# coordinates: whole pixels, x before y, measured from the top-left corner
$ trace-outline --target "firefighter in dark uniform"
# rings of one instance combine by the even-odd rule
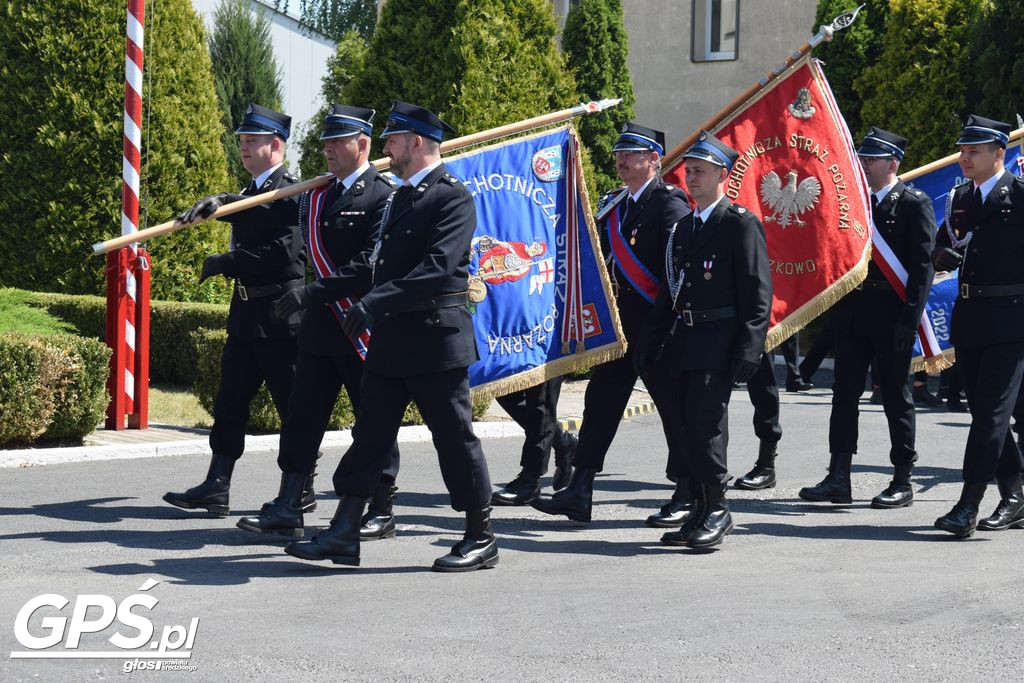
[[[936,232],[934,214],[928,195],[905,185],[896,175],[906,149],[906,138],[878,127],[870,127],[857,152],[871,191],[872,218],[875,230],[881,235],[907,273],[906,300],[900,297],[873,260],[869,264],[866,280],[836,305],[830,319],[836,334],[835,377],[829,435],[830,461],[828,475],[818,485],[804,488],[798,494],[805,500],[841,504],[852,503],[850,474],[851,464],[858,445],[858,406],[872,358],[876,359],[882,401],[888,425],[891,446],[889,456],[895,471],[890,485],[870,502],[873,508],[886,509],[909,506],[913,499],[911,475],[917,456],[915,448],[915,409],[908,379],[916,332],[929,292],[933,273],[931,258]]]
[[[295,381],[289,404],[288,415],[282,426],[278,462],[282,472],[279,495],[255,517],[244,517],[237,522],[240,528],[259,533],[268,532],[297,536],[303,535],[303,509],[301,498],[304,483],[314,472],[319,448],[342,386],[358,414],[363,361],[355,345],[348,339],[341,327],[345,309],[370,289],[369,255],[374,245],[383,207],[395,184],[369,163],[373,110],[334,103],[328,111],[320,138],[332,180],[327,186],[310,190],[301,196],[298,209],[299,221],[316,280],[286,293],[275,302],[275,313],[284,320],[305,309],[299,334]],[[388,465],[373,498],[378,504],[367,538],[394,536],[394,521],[391,512],[399,450],[393,444]]]
[[[372,336],[365,362],[358,415],[352,434],[353,442],[336,469],[333,486],[341,499],[330,526],[306,542],[292,542],[285,551],[296,557],[358,566],[360,522],[366,502],[378,484],[410,399],[415,402],[430,431],[453,509],[465,512],[466,533],[448,554],[436,560],[433,567],[437,571],[466,571],[495,566],[499,554],[490,521],[491,482],[479,440],[473,435],[468,367],[479,358],[467,295],[471,243],[476,224],[476,210],[471,194],[442,164],[439,147],[444,135],[455,131],[428,109],[396,100],[382,136],[386,138],[384,151],[391,159],[391,171],[404,182],[388,199],[378,240],[371,256],[372,289],[346,313],[343,328],[350,338],[358,338],[369,328]]]
[[[288,198],[230,215],[224,219],[232,224],[229,252],[208,256],[203,263],[200,282],[218,274],[233,279],[235,284],[227,322],[228,335],[221,362],[221,376],[213,413],[214,420],[209,440],[213,456],[204,482],[182,493],[167,492],[162,499],[181,508],[204,508],[220,517],[228,515],[230,481],[234,465],[243,452],[250,403],[262,384],[266,383],[283,423],[292,386],[296,352],[296,337],[301,318],[298,313],[281,320],[274,315],[273,302],[285,292],[302,286],[305,270],[305,255],[297,221],[297,198]],[[238,130],[242,164],[254,177],[241,194],[219,194],[202,199],[178,218],[185,223],[210,216],[219,206],[295,183],[283,164],[291,117],[251,103]],[[312,491],[306,491],[306,503],[312,505]]]
[[[758,455],[753,468],[746,474],[738,478],[734,484],[735,488],[743,490],[761,490],[775,487],[777,480],[775,469],[778,443],[783,435],[779,418],[780,412],[779,388],[775,373],[773,353],[765,353],[760,361],[757,372],[747,382],[747,392],[754,409],[753,414],[753,425],[755,434],[759,442]],[[802,391],[809,387],[801,383],[799,388],[789,390]],[[795,334],[789,340],[796,339]]]
[[[932,259],[937,270],[950,271],[959,268],[959,290],[952,314],[951,336],[972,417],[964,455],[962,494],[950,512],[935,521],[936,527],[965,539],[976,529],[995,530],[1024,526],[1024,494],[1021,487],[1022,456],[1010,430],[1010,419],[1019,393],[1024,364],[1024,270],[1021,265],[1024,252],[1024,181],[1003,168],[1011,125],[971,114],[959,138],[960,166],[968,181],[952,189],[945,219]],[[988,484],[994,477],[1001,499],[992,516],[977,522],[977,514]]]
[[[762,359],[772,301],[769,264],[763,225],[752,212],[724,197],[724,184],[738,153],[704,130],[697,142],[684,154],[687,189],[698,205],[693,214],[678,223],[666,249],[666,283],[644,324],[632,357],[639,372],[646,377],[653,373],[651,362],[661,347],[677,390],[682,428],[682,451],[697,507],[679,530],[663,535],[662,543],[702,548],[717,546],[734,527],[726,501],[728,424],[727,413],[733,382],[746,382],[757,372]]]
[[[608,260],[621,323],[628,344],[632,345],[642,322],[652,306],[663,281],[665,243],[672,226],[691,212],[684,192],[663,182],[659,175],[665,148],[664,133],[633,123],[626,123],[613,149],[617,171],[629,194],[610,214],[606,230],[602,230],[602,249]],[[586,391],[583,417],[572,477],[568,486],[549,498],[539,498],[531,504],[537,509],[550,515],[564,515],[575,521],[591,521],[594,476],[602,470],[605,457],[616,433],[638,376],[628,355],[595,367]],[[678,439],[679,425],[673,419],[679,413],[674,404],[676,394],[672,383],[665,373],[652,372],[644,381],[661,418],[670,453]],[[652,515],[649,524],[660,526],[678,526],[691,508],[688,484],[676,477],[670,462],[669,475],[677,481],[677,494],[659,513]],[[607,203],[607,195],[598,206]]]

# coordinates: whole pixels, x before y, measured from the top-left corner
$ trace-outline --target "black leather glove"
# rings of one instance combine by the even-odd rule
[[[911,327],[904,323],[897,323],[894,332],[894,350],[899,353],[904,353],[913,349],[915,338],[916,340],[916,328]]]
[[[646,351],[645,349],[638,347],[632,354],[632,363],[634,370],[639,377],[646,377],[649,363],[652,359]]]
[[[223,273],[223,265],[221,261],[221,254],[217,254],[206,257],[202,266],[199,284],[201,284],[207,279],[213,276],[219,275]]]
[[[944,247],[934,251],[932,255],[932,260],[936,270],[949,272],[959,268],[963,261],[963,256],[954,250],[948,247]]]
[[[211,195],[199,200],[191,207],[183,212],[178,216],[178,220],[184,223],[191,223],[199,218],[206,219],[216,211],[219,207],[239,200],[245,197],[245,195],[230,193],[219,193],[221,194]]]
[[[732,381],[735,383],[745,383],[757,372],[759,365],[743,359],[734,359],[732,366]]]
[[[358,302],[348,310],[342,323],[343,330],[348,337],[354,340],[359,338],[365,330],[373,326],[374,320],[372,315],[362,302]]]
[[[294,314],[308,307],[309,303],[309,294],[306,287],[302,286],[287,291],[274,302],[274,316],[281,320],[285,320]]]

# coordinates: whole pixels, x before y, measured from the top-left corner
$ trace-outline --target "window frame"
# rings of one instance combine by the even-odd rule
[[[711,47],[711,6],[714,0],[691,0],[691,63],[733,61],[738,60],[740,44],[740,14],[741,0],[735,0],[735,29],[734,48],[729,51],[721,51],[712,52]],[[698,2],[702,4],[698,9]],[[701,25],[698,31],[698,23]]]

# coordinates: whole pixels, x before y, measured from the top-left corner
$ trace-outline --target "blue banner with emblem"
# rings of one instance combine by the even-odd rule
[[[622,356],[625,344],[587,198],[575,133],[569,125],[549,131],[511,140],[445,159],[446,168],[475,196],[478,224],[472,243],[469,290],[480,360],[468,369],[475,395],[501,395],[537,384],[547,379]]]
[[[952,359],[953,349],[949,339],[949,326],[952,315],[952,311],[957,295],[957,273],[937,273],[924,310],[932,322],[936,340],[943,354]],[[905,182],[907,185],[921,190],[930,196],[939,230],[944,230],[947,197],[950,190],[966,180],[962,175],[958,162],[955,157],[946,164]],[[1017,175],[1024,175],[1024,155],[1019,144],[1006,149],[1005,166],[1006,170]],[[924,361],[920,342],[916,341],[912,367],[914,371],[924,369]]]

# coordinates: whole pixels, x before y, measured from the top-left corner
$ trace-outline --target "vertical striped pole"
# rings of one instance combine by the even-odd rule
[[[122,179],[122,235],[127,235],[138,231],[140,184],[143,65],[144,23],[144,0],[128,0],[126,35],[125,92]],[[135,389],[136,314],[137,286],[135,275],[138,245],[132,244],[124,275],[127,297],[125,312],[125,341],[124,387],[126,398],[126,412],[133,412]]]

